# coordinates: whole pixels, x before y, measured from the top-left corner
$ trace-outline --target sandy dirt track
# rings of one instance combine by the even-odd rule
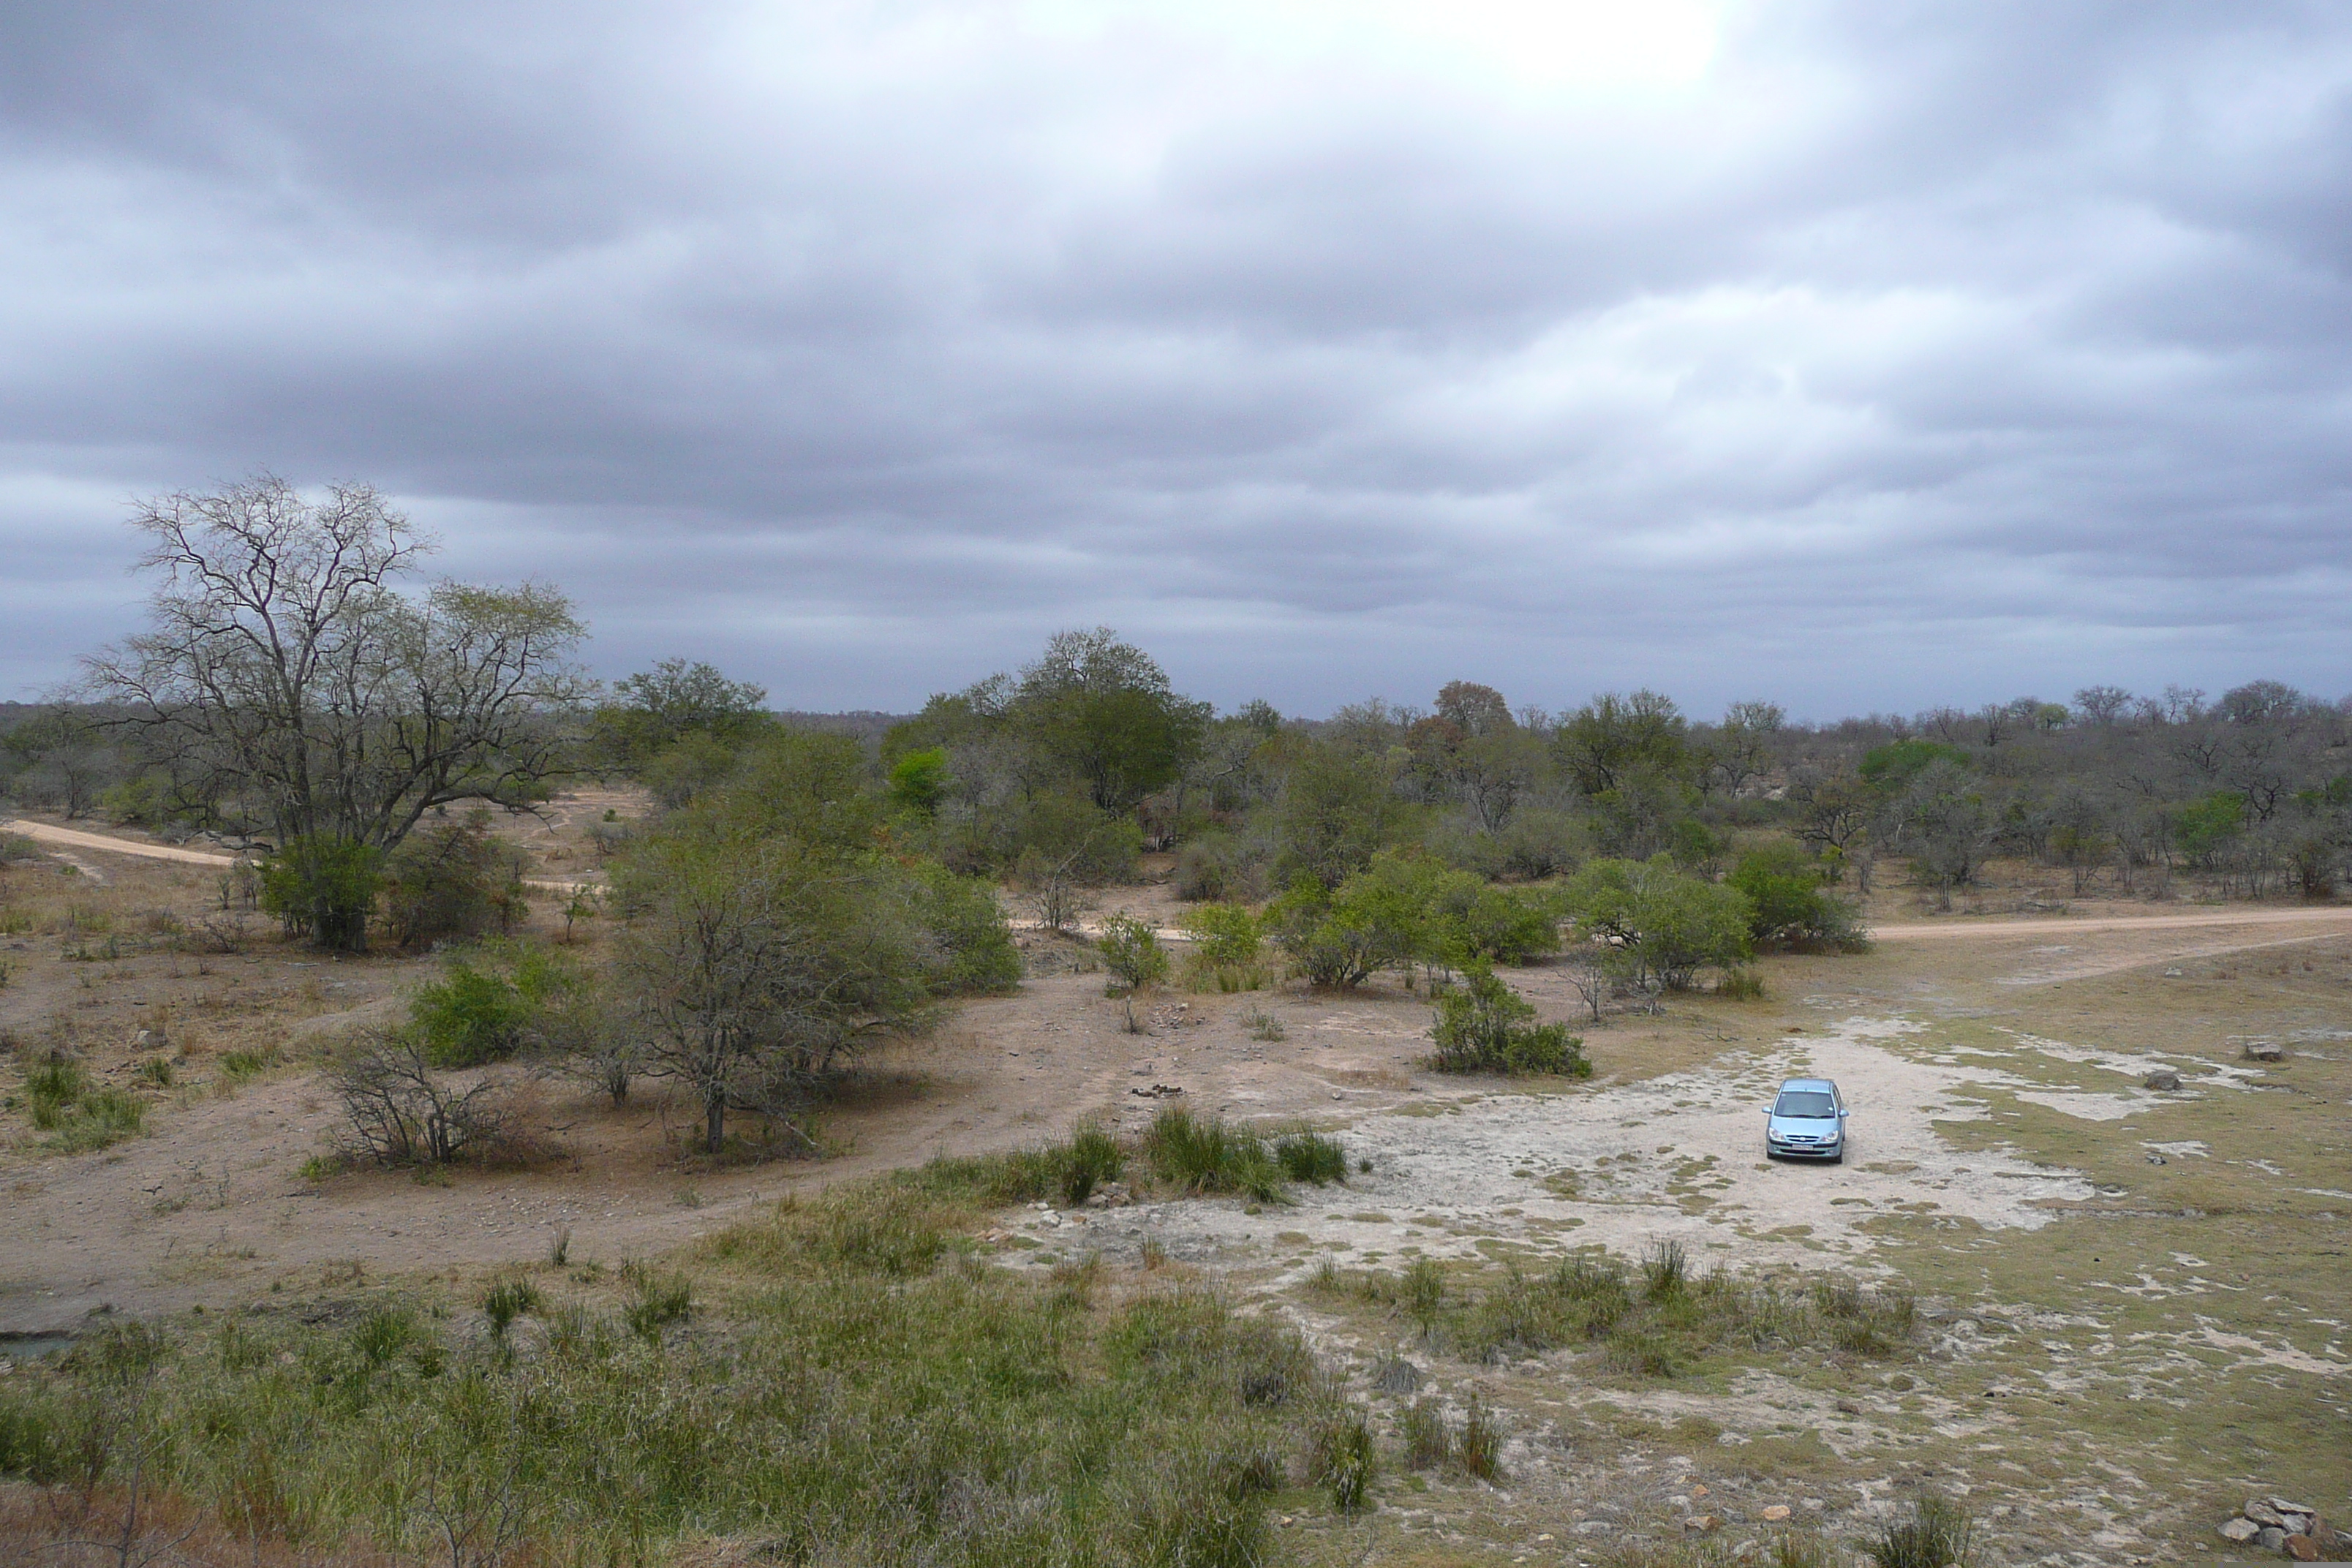
[[[23,819],[0,822],[0,830],[65,848],[79,848],[204,866],[226,871],[247,858],[222,852],[195,851],[178,847],[80,831]],[[526,878],[525,886],[549,890],[572,892],[594,884],[584,879]]]

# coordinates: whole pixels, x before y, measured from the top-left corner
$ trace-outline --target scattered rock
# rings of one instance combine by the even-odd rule
[[[2185,971],[2178,967],[2167,968],[2163,973],[2164,977],[2172,978],[2184,977]]]
[[[2147,1073],[2143,1079],[2143,1087],[2151,1090],[2168,1091],[2178,1090],[2182,1087],[2179,1072],[2171,1068],[2158,1068]]]
[[[2150,1153],[2146,1157],[2148,1163],[2154,1165],[2161,1166],[2168,1163],[2167,1160],[2159,1154]]]
[[[1713,1531],[1719,1527],[1720,1521],[1713,1514],[1699,1514],[1686,1517],[1682,1521],[1683,1529],[1687,1532],[1701,1533]]]
[[[1791,1509],[1786,1505],[1775,1505],[1769,1506],[1761,1510],[1760,1517],[1763,1521],[1769,1522],[1779,1522],[1788,1521],[1791,1515]]]
[[[2307,1534],[2297,1533],[2286,1536],[2283,1547],[2290,1557],[2299,1562],[2311,1563],[2319,1561],[2320,1552],[2316,1542]]]
[[[2284,1049],[2275,1042],[2259,1040],[2246,1042],[2242,1053],[2245,1059],[2265,1062],[2282,1062],[2284,1058]]]
[[[1917,1386],[1916,1380],[1907,1374],[1897,1373],[1887,1379],[1887,1385],[1897,1392],[1910,1392]]]
[[[2276,1526],[2263,1526],[2256,1537],[2256,1543],[2263,1549],[2274,1552],[2283,1551],[2287,1538],[2285,1531]]]
[[[2242,1516],[2258,1526],[2284,1526],[2285,1522],[2281,1514],[2273,1505],[2260,1499],[2249,1499],[2242,1510]]]
[[[1162,1099],[1181,1095],[1185,1091],[1180,1087],[1154,1081],[1149,1088],[1133,1088],[1129,1091],[1133,1096],[1154,1099]]]
[[[2298,1514],[2315,1519],[2317,1511],[2312,1505],[2291,1501],[2273,1496],[2268,1500],[2270,1506],[2283,1515]]]
[[[2243,1543],[2252,1540],[2259,1533],[2262,1527],[2252,1521],[2242,1517],[2230,1519],[2220,1527],[2220,1532],[2225,1539],[2234,1542]]]
[[[1862,1415],[1862,1407],[1854,1401],[1844,1397],[1835,1400],[1834,1408],[1841,1413],[1853,1415]]]

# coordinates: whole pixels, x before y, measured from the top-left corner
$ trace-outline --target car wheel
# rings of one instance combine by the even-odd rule
[[[1845,1152],[1842,1146],[1838,1152],[1831,1156],[1828,1163],[1841,1165],[1844,1163]]]

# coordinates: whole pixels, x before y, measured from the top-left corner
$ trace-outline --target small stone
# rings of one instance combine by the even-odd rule
[[[1789,1506],[1777,1504],[1769,1506],[1761,1510],[1760,1517],[1763,1521],[1769,1522],[1779,1522],[1788,1521],[1791,1516],[1791,1510]]]
[[[2286,1533],[2282,1528],[2275,1526],[2263,1526],[2255,1540],[2262,1549],[2274,1552],[2283,1551],[2287,1537]]]
[[[2152,1090],[2167,1091],[2177,1090],[2181,1088],[2181,1079],[2178,1071],[2170,1068],[2160,1068],[2149,1072],[2143,1078],[2143,1087]]]
[[[2163,972],[2164,977],[2172,978],[2183,977],[2185,973],[2182,969],[2176,967],[2167,969]]]
[[[1897,1392],[1910,1392],[1917,1386],[1916,1380],[1907,1374],[1897,1373],[1887,1379],[1888,1386]]]
[[[2282,1062],[2284,1058],[2284,1048],[2273,1041],[2253,1041],[2246,1044],[2242,1053],[2245,1059],[2266,1062]]]
[[[1841,1413],[1849,1415],[1859,1415],[1862,1412],[1861,1406],[1852,1399],[1841,1398],[1835,1401],[1835,1409]]]
[[[1682,1522],[1685,1531],[1700,1533],[1710,1532],[1718,1528],[1720,1521],[1711,1514],[1700,1514],[1685,1517]]]
[[[2259,1499],[2249,1499],[2243,1510],[2243,1517],[2260,1526],[2284,1526],[2284,1521],[2280,1513],[2273,1505]]]
[[[2219,1531],[2226,1540],[2241,1543],[2252,1540],[2259,1532],[2262,1527],[2250,1520],[2242,1518],[2234,1518],[2221,1525]]]
[[[1702,1483],[1696,1483],[1691,1487],[1689,1495],[1694,1498],[1704,1498],[1709,1495],[1708,1489]]]
[[[1761,1543],[1753,1538],[1739,1542],[1733,1551],[1734,1559],[1745,1560],[1760,1554]]]
[[[1538,1534],[1536,1541],[1539,1543],[1545,1543],[1552,1542],[1555,1538],[1551,1533],[1546,1532]]]
[[[2297,1533],[2286,1536],[2283,1546],[2288,1555],[2298,1562],[2312,1563],[2319,1560],[2320,1552],[2317,1544],[2309,1534]]]
[[[2294,1513],[2307,1516],[2316,1516],[2317,1510],[2311,1505],[2295,1502],[2273,1496],[2268,1500],[2270,1506],[2283,1514]]]
[[[2153,1165],[2162,1166],[2168,1163],[2167,1160],[2162,1156],[2155,1153],[2149,1153],[2147,1157],[2147,1163]]]

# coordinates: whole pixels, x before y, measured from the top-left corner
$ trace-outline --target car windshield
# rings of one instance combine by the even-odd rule
[[[1773,1112],[1776,1116],[1797,1119],[1834,1119],[1835,1108],[1832,1097],[1825,1091],[1784,1091],[1779,1098]]]

